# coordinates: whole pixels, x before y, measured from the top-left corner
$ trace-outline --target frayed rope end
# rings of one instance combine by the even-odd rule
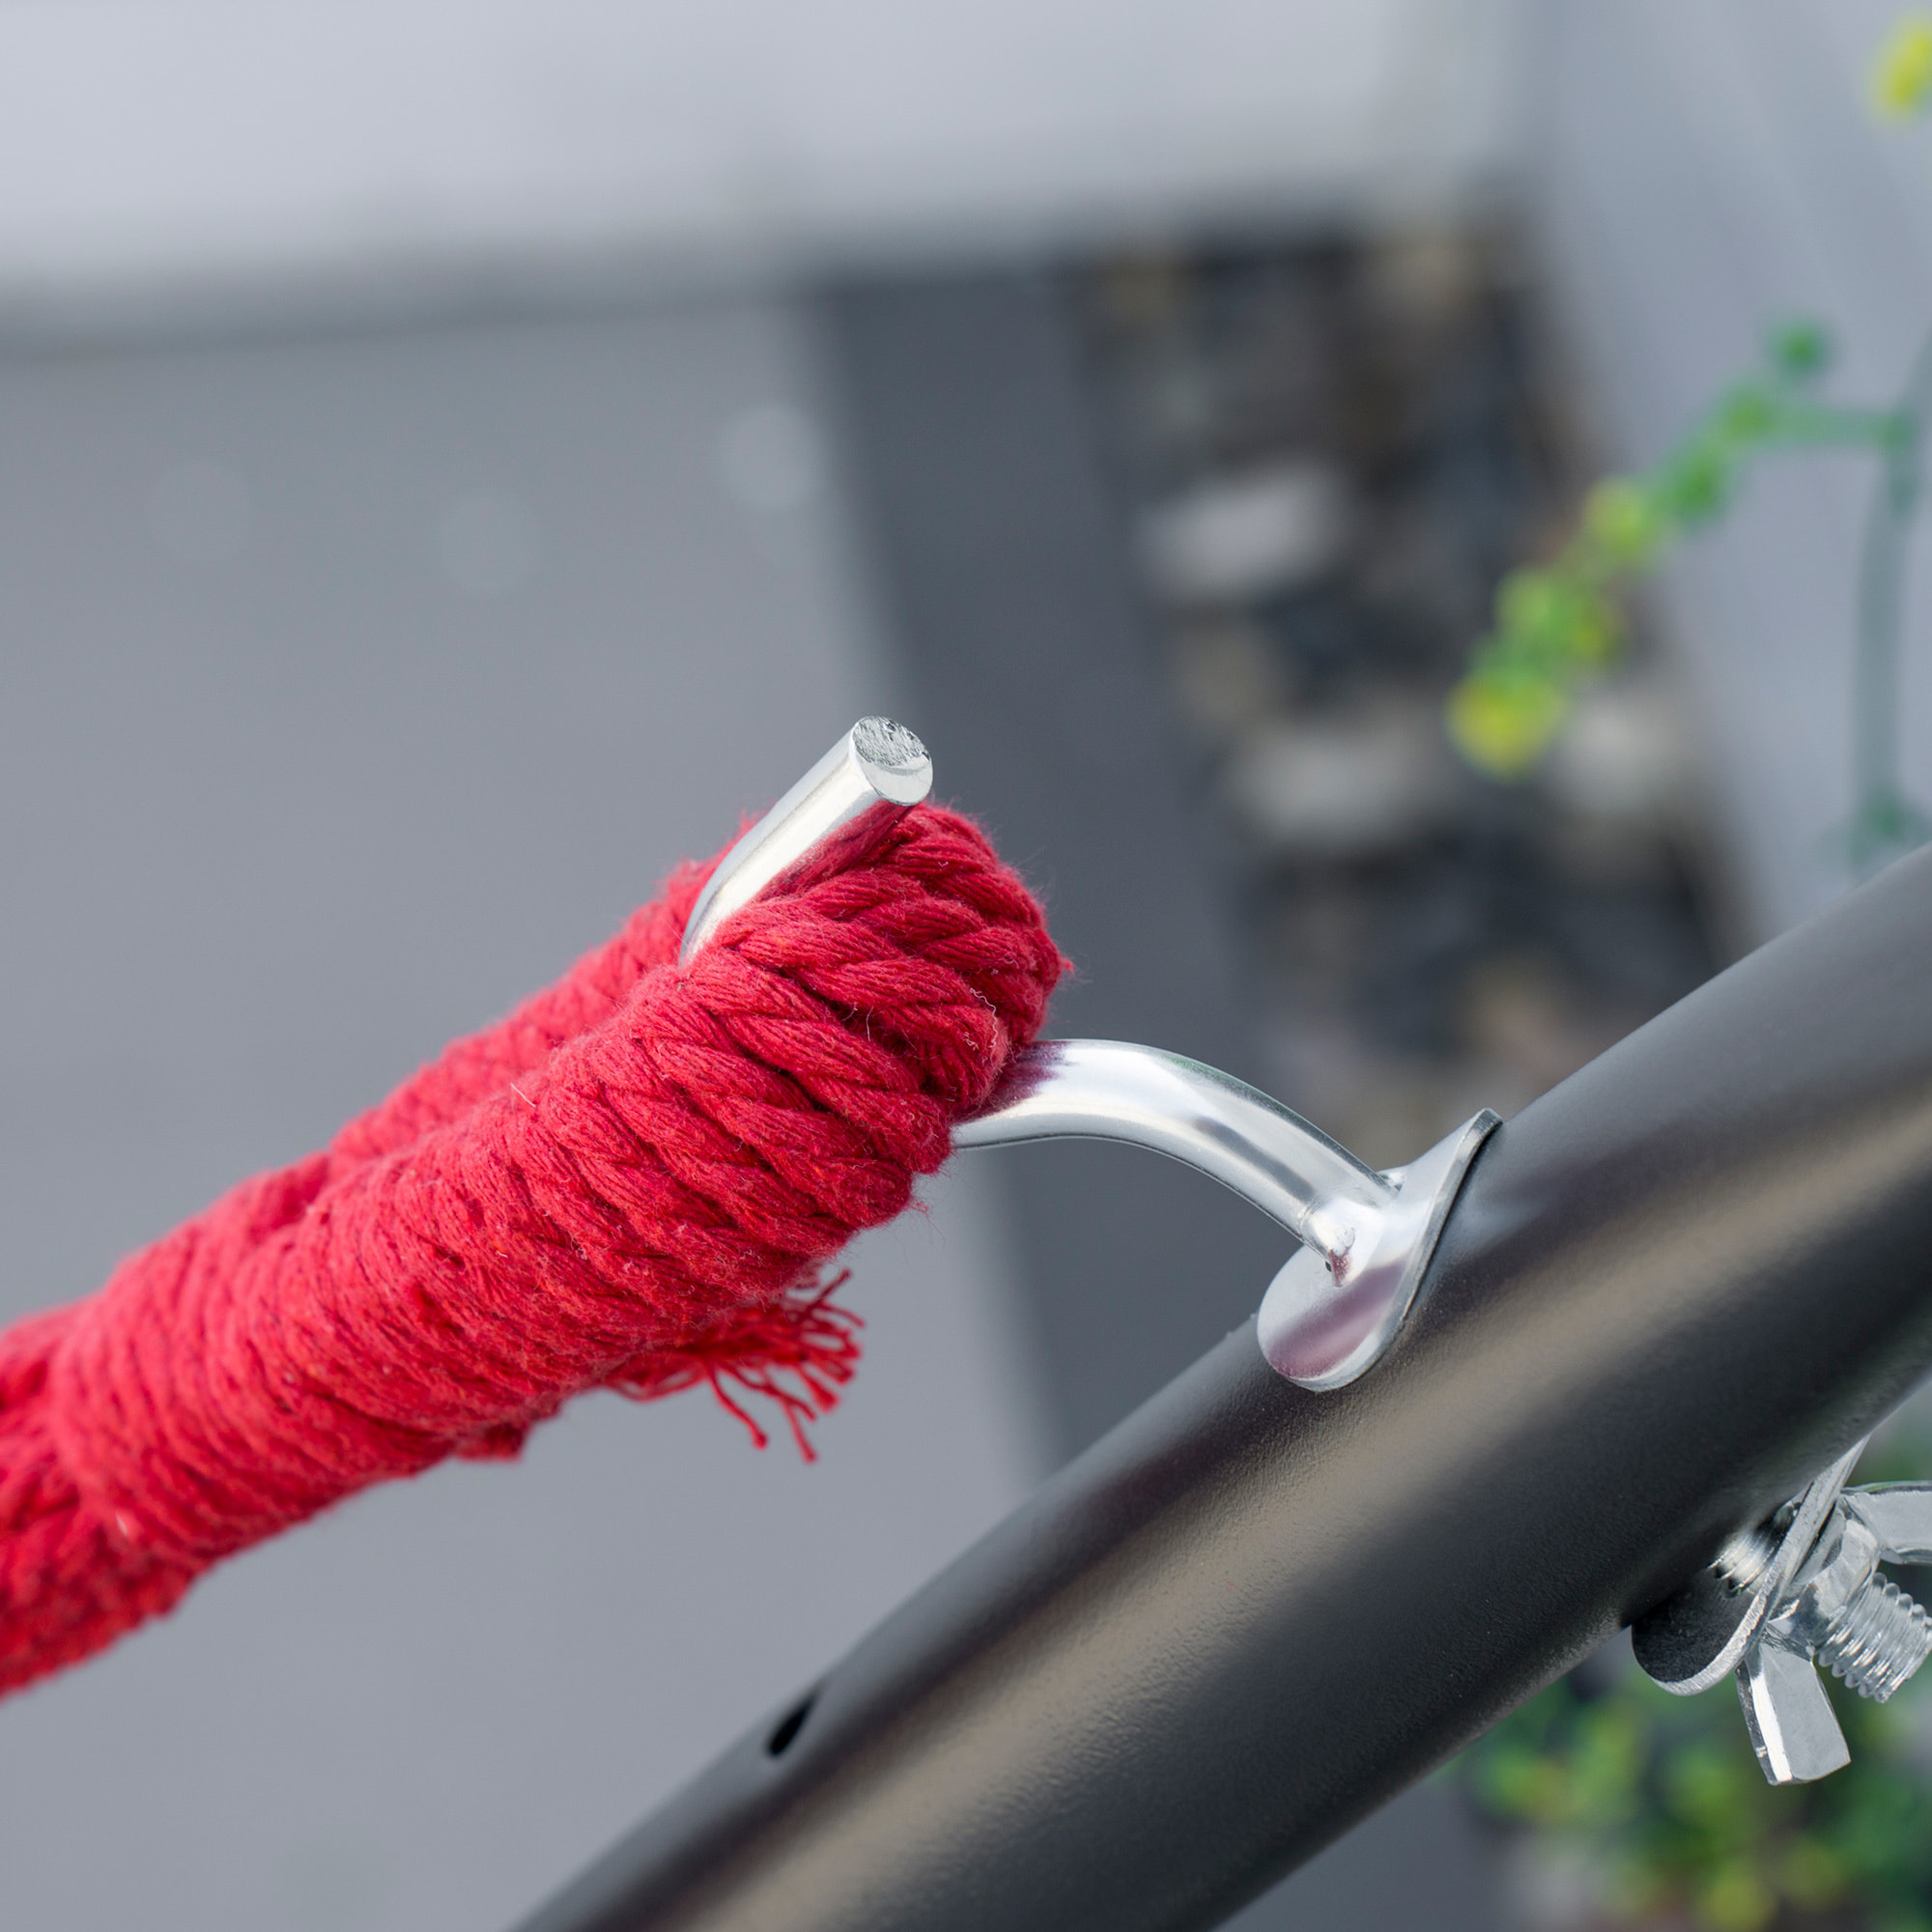
[[[851,1275],[847,1269],[807,1294],[789,1296],[754,1314],[737,1310],[728,1336],[677,1352],[668,1364],[664,1353],[653,1354],[646,1372],[639,1362],[609,1378],[606,1384],[634,1399],[649,1400],[706,1382],[722,1406],[744,1426],[757,1450],[768,1448],[772,1439],[743,1400],[754,1397],[778,1406],[804,1462],[818,1460],[807,1428],[835,1408],[859,1363],[862,1318],[831,1300]]]

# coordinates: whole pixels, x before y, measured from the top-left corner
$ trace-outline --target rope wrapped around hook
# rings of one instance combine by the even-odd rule
[[[609,942],[494,1028],[458,1041],[317,1154],[248,1180],[120,1267],[95,1296],[23,1321],[0,1337],[0,1691],[81,1659],[177,1602],[202,1570],[380,1480],[418,1474],[449,1456],[507,1457],[571,1396],[599,1385],[646,1399],[705,1382],[763,1438],[742,1399],[773,1399],[805,1447],[803,1425],[831,1406],[858,1359],[855,1318],[833,1303],[824,1266],[858,1231],[893,1219],[948,1153],[952,1122],[986,1099],[1013,1051],[1037,1036],[1063,962],[1035,899],[965,817],[921,806],[865,864],[736,912],[684,970],[674,964],[686,917],[711,867],[686,867]]]

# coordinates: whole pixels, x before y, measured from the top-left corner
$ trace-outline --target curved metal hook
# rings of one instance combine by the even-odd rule
[[[1215,1069],[1160,1049],[1120,1041],[1062,1039],[1022,1049],[988,1105],[954,1127],[953,1146],[965,1149],[1058,1138],[1093,1138],[1150,1148],[1206,1173],[1267,1213],[1303,1244],[1275,1276],[1257,1315],[1258,1337],[1266,1359],[1283,1376],[1312,1389],[1337,1388],[1360,1377],[1386,1350],[1409,1309],[1458,1187],[1497,1116],[1485,1110],[1406,1168],[1378,1175],[1305,1120],[1267,1095]],[[727,854],[693,909],[679,957],[688,962],[730,913],[805,871],[854,864],[931,787],[931,762],[915,735],[884,719],[863,719]]]
[[[1386,1351],[1411,1305],[1450,1206],[1474,1155],[1499,1118],[1486,1109],[1405,1169],[1378,1175],[1291,1109],[1223,1072],[1159,1049],[1116,1040],[1044,1041],[1014,1056],[1013,1068],[986,1109],[954,1126],[954,1147],[975,1148],[1054,1138],[1094,1138],[1151,1148],[1208,1175],[1270,1215],[1304,1245],[1274,1277],[1256,1319],[1262,1350],[1277,1372],[1304,1386],[1327,1390],[1354,1380]]]
[[[831,872],[860,862],[930,789],[933,770],[926,750],[915,734],[884,717],[864,717],[728,850],[694,904],[680,947],[679,965],[687,964],[728,916],[767,892],[782,887],[809,869]]]
[[[1216,1069],[1163,1050],[1118,1040],[1047,1040],[1016,1052],[1001,1087],[985,1107],[953,1127],[953,1146],[962,1149],[1061,1138],[1091,1138],[1136,1145],[1161,1152],[1211,1177],[1269,1215],[1346,1276],[1363,1229],[1387,1212],[1397,1188],[1308,1122],[1264,1094]]]

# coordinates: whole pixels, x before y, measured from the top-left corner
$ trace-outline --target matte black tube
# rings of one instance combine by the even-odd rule
[[[1244,1326],[1072,1465],[829,1671],[801,1723],[753,1734],[527,1924],[534,1932],[1173,1932],[1215,1924],[1689,1577],[1731,1529],[1769,1511],[1889,1410],[1932,1363],[1932,853],[1909,861],[1715,980],[1537,1102],[1492,1137],[1457,1204],[1420,1307],[1389,1358],[1346,1391],[1310,1395],[1275,1378]]]

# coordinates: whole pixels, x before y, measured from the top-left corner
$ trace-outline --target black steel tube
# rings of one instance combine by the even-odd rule
[[[1492,1138],[1458,1201],[1418,1310],[1388,1358],[1348,1390],[1311,1395],[1275,1378],[1244,1326],[1063,1473],[828,1672],[802,1719],[754,1733],[527,1923],[526,1932],[1172,1932],[1213,1925],[1689,1577],[1733,1528],[1767,1512],[1892,1408],[1932,1361],[1932,858],[1909,861],[1720,977],[1532,1105]]]

